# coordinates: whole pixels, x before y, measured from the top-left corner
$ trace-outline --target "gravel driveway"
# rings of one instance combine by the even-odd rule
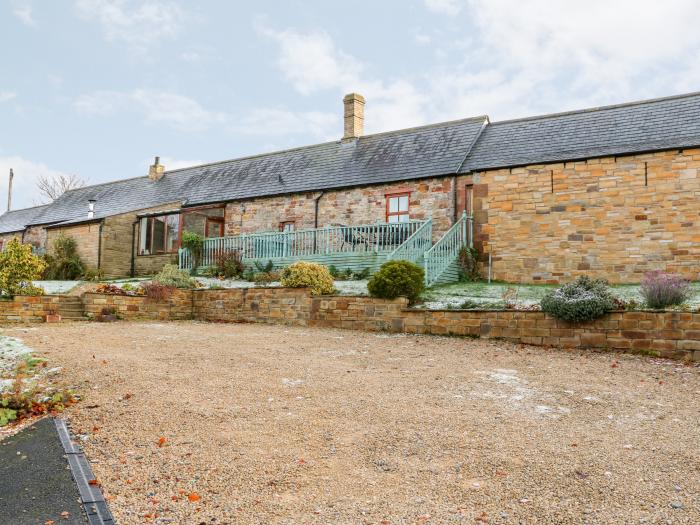
[[[49,358],[51,366],[63,366],[66,379],[79,386],[86,399],[66,412],[74,431],[84,434],[86,450],[118,523],[240,523],[323,524],[503,523],[574,524],[700,524],[700,369],[678,363],[633,356],[559,351],[476,340],[256,325],[230,325],[189,322],[160,324],[118,322],[113,324],[66,324],[6,330]]]

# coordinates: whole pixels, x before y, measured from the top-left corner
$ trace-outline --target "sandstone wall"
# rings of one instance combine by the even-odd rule
[[[168,301],[154,302],[145,297],[100,294],[89,292],[84,294],[83,299],[84,312],[87,317],[92,318],[101,315],[103,308],[113,308],[119,318],[128,320],[137,319],[162,320],[181,320],[192,319],[193,313],[192,292],[185,290],[176,290]]]
[[[43,321],[48,314],[58,313],[61,297],[57,295],[55,296],[16,296],[11,299],[0,299],[0,322],[36,322]]]
[[[454,214],[454,197],[452,191],[452,177],[400,182],[389,184],[328,191],[321,196],[319,203],[318,226],[371,224],[386,221],[386,194],[410,192],[410,219],[424,220],[432,215],[436,239],[452,225]],[[321,194],[317,192],[255,199],[245,201],[228,203],[226,207],[226,235],[234,235],[267,231],[278,231],[280,223],[294,220],[296,229],[314,228],[315,200]]]
[[[580,275],[602,277],[616,283],[639,282],[647,271],[658,269],[682,274],[691,279],[700,279],[700,149],[687,149],[620,157],[609,157],[577,162],[549,164],[481,172],[471,175],[475,195],[476,241],[483,253],[493,255],[493,278],[512,282],[566,282]],[[463,177],[458,182],[459,209],[463,209],[463,187],[469,180]]]
[[[47,229],[47,253],[53,254],[53,245],[56,238],[62,234],[68,237],[75,239],[77,246],[77,252],[86,267],[94,270],[98,268],[99,235],[100,227],[100,222],[95,222],[91,223],[70,226],[51,228]]]

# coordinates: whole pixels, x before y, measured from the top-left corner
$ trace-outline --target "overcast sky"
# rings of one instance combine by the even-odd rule
[[[578,2],[531,0],[371,0],[348,3],[323,0],[232,2],[227,0],[198,2],[169,0],[0,0],[0,209],[4,210],[9,167],[15,168],[15,208],[36,204],[35,177],[55,173],[75,174],[93,183],[144,175],[153,156],[158,154],[168,169],[336,139],[342,135],[342,95],[355,90],[366,96],[366,132],[375,132],[483,114],[494,120],[602,105],[700,90],[700,3],[695,0],[590,0]]]

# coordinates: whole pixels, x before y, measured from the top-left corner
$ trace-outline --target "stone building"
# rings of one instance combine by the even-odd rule
[[[296,231],[342,225],[388,223],[432,219],[432,239],[437,242],[465,211],[474,218],[474,240],[484,265],[490,264],[493,278],[513,282],[563,282],[585,273],[619,283],[639,281],[647,270],[659,269],[682,274],[691,279],[700,279],[700,93],[494,123],[484,116],[372,135],[363,134],[365,100],[355,93],[344,98],[344,136],[338,140],[316,145],[168,171],[156,160],[148,175],[71,190],[48,206],[0,215],[0,236],[23,235],[41,248],[51,249],[52,240],[61,233],[75,237],[85,263],[111,277],[154,273],[166,262],[175,262],[183,231],[196,231],[208,239],[271,231]]]

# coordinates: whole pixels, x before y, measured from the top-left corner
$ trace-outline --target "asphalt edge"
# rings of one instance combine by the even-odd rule
[[[66,423],[63,419],[53,418],[54,423],[69,464],[72,476],[77,486],[84,511],[88,521],[89,525],[112,525],[116,524],[98,484],[94,483],[95,477],[85,454],[72,440]]]

